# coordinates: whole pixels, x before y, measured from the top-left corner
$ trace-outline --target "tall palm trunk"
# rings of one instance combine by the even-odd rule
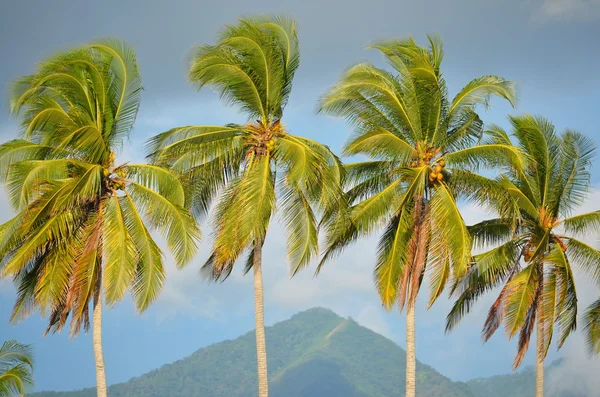
[[[415,397],[416,391],[416,364],[415,341],[415,305],[410,301],[407,306],[406,317],[406,397]]]
[[[96,379],[97,397],[107,397],[107,390],[106,377],[102,344],[102,292],[101,290],[97,293],[97,297],[94,301],[93,316],[93,346],[96,370]]]
[[[264,318],[263,282],[261,265],[262,259],[262,242],[255,243],[253,260],[254,280],[255,308],[255,327],[257,355],[258,392],[258,397],[268,397],[268,382],[267,359],[265,335]]]
[[[544,357],[545,349],[544,330],[544,326],[543,321],[541,317],[542,303],[543,299],[539,298],[538,310],[536,352],[536,397],[544,397]]]
[[[410,266],[405,269],[404,282],[404,286],[410,284],[406,308],[406,387],[405,393],[406,397],[416,397],[416,352],[415,313],[415,309],[417,298],[426,264],[429,236],[429,231],[428,214],[429,208],[428,204],[422,196],[417,196],[415,200],[414,219],[415,221],[413,239],[411,246],[411,254],[412,256]],[[407,292],[405,288],[402,292],[402,296],[405,297]],[[403,300],[401,306],[405,305]]]

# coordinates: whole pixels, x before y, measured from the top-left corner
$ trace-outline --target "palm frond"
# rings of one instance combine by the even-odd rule
[[[111,305],[122,299],[133,280],[138,260],[138,253],[129,232],[126,222],[128,221],[125,217],[123,209],[124,199],[114,195],[107,202],[102,215],[104,219],[102,234],[102,242],[103,254],[105,261],[103,285],[106,291],[106,302]]]
[[[561,140],[560,146],[561,152],[558,168],[558,182],[551,191],[552,194],[549,205],[550,211],[554,214],[560,214],[564,216],[568,216],[578,207],[583,204],[590,187],[590,169],[592,160],[595,155],[595,144],[591,139],[575,131],[568,130],[560,136]]]
[[[137,260],[132,286],[132,292],[135,299],[137,309],[141,312],[147,309],[150,304],[155,301],[162,288],[166,276],[163,264],[163,256],[160,249],[153,239],[150,233],[144,224],[142,216],[138,211],[132,198],[128,194],[121,205],[127,224],[128,232],[137,252]]]
[[[508,333],[509,337],[513,337],[518,331],[524,327],[527,318],[527,314],[535,301],[535,297],[539,280],[541,276],[538,271],[538,266],[533,262],[512,278],[507,285],[505,311],[504,315],[506,332]]]
[[[399,283],[406,267],[407,253],[410,241],[413,221],[410,211],[410,207],[405,204],[401,209],[389,222],[380,239],[378,245],[376,263],[374,271],[374,278],[381,301],[386,309],[390,310],[397,301],[399,293]]]
[[[280,199],[283,218],[288,234],[287,242],[288,248],[288,256],[291,266],[291,274],[294,275],[302,268],[306,266],[318,253],[318,238],[317,221],[309,202],[302,190],[292,185],[284,187],[282,195]]]
[[[568,238],[567,243],[567,255],[575,265],[579,266],[591,279],[594,282],[598,285],[600,285],[600,250],[596,249],[581,241],[573,238]]]
[[[452,269],[456,277],[460,278],[466,271],[470,261],[471,251],[471,238],[459,210],[454,198],[447,185],[441,183],[435,190],[431,199],[431,205],[432,229],[433,233],[431,246],[447,247]]]
[[[584,331],[589,350],[591,353],[596,354],[600,353],[600,300],[597,300],[591,305],[587,309],[583,320],[584,322]]]
[[[131,196],[138,210],[149,224],[150,227],[158,230],[166,239],[170,249],[173,253],[178,266],[183,266],[188,263],[193,258],[197,251],[198,247],[197,245],[200,238],[200,232],[190,212],[181,205],[162,195],[158,192],[136,182],[129,182],[126,189],[127,193]]]
[[[23,396],[27,387],[32,386],[34,382],[32,377],[33,367],[33,358],[32,349],[30,345],[21,344],[14,340],[6,340],[0,347],[0,394],[5,396],[18,395]]]
[[[597,233],[600,233],[600,210],[587,213],[581,214],[564,219],[562,223],[564,227],[566,232],[569,233],[581,236],[590,231]]]

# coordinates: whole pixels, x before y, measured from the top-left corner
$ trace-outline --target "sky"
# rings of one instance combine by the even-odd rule
[[[211,89],[198,92],[186,82],[186,61],[194,44],[213,43],[222,26],[247,13],[289,13],[299,21],[301,60],[284,120],[291,132],[324,142],[338,153],[350,131],[343,121],[315,114],[317,99],[351,64],[368,59],[383,67],[381,56],[365,47],[377,39],[412,36],[424,45],[427,33],[437,33],[445,40],[445,57],[442,69],[452,95],[471,79],[488,73],[516,81],[520,92],[516,110],[496,99],[480,114],[485,122],[507,126],[506,115],[529,113],[549,117],[560,131],[569,127],[600,141],[597,113],[600,109],[600,78],[596,70],[600,60],[600,0],[436,0],[422,1],[390,0],[333,0],[224,0],[217,2],[187,1],[61,1],[44,2],[4,0],[0,3],[0,100],[0,142],[18,137],[17,121],[8,114],[8,83],[33,71],[36,62],[60,50],[106,36],[117,36],[135,46],[144,84],[141,107],[135,128],[119,155],[120,160],[143,161],[143,143],[152,136],[175,126],[245,122],[235,108],[226,107]],[[185,356],[201,347],[246,333],[254,327],[252,281],[238,270],[224,284],[210,285],[197,274],[209,249],[209,238],[202,243],[198,257],[182,271],[177,271],[168,257],[168,277],[160,298],[146,313],[137,314],[129,298],[104,312],[104,344],[108,383],[119,383]],[[361,241],[331,263],[315,279],[310,270],[291,280],[285,258],[285,242],[282,228],[274,222],[266,242],[264,253],[266,324],[285,320],[295,313],[316,306],[326,307],[382,334],[404,347],[404,319],[395,309],[388,313],[380,305],[371,276],[377,235]],[[417,308],[417,357],[455,381],[510,372],[517,346],[500,331],[485,346],[478,335],[493,295],[486,296],[452,334],[444,335],[444,320],[452,302],[443,296],[428,312],[425,307],[426,293]],[[83,334],[72,340],[65,334],[42,336],[46,323],[37,313],[18,325],[7,322],[16,293],[9,280],[0,281],[0,341],[14,338],[35,348],[37,390],[71,390],[95,385],[91,336]],[[566,357],[568,365],[551,381],[552,387],[575,387],[593,391],[600,368],[600,360],[588,358],[580,332],[571,337],[560,352],[551,351],[547,360]],[[599,290],[576,271],[581,309],[598,297]],[[582,211],[600,209],[600,176],[592,175],[593,188]],[[475,223],[487,216],[481,208],[461,206],[466,223]],[[12,215],[5,197],[0,195],[0,223]],[[530,351],[523,365],[531,365],[535,355]],[[587,241],[598,246],[598,236],[587,236]],[[204,235],[211,235],[204,222]]]

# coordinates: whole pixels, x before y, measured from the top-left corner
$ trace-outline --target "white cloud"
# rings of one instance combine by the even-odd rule
[[[541,5],[538,10],[538,16],[544,19],[560,19],[583,18],[592,18],[600,15],[600,0],[543,0]]]
[[[560,367],[553,371],[547,378],[547,388],[550,392],[549,397],[563,395],[568,392],[577,395],[594,396],[600,389],[600,377],[597,376],[600,372],[600,357],[589,357],[587,353],[585,344],[582,336],[579,333],[571,338],[570,344],[565,347],[564,357],[564,361]]]

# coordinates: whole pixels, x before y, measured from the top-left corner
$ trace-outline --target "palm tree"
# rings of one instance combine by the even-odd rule
[[[322,99],[319,109],[325,113],[346,118],[355,129],[355,133],[345,145],[344,155],[366,155],[371,159],[346,165],[347,196],[351,210],[327,214],[326,225],[328,246],[317,272],[328,259],[357,238],[375,231],[381,225],[386,225],[379,242],[374,274],[375,282],[383,305],[389,310],[398,302],[401,311],[407,305],[406,357],[406,396],[414,397],[416,388],[415,323],[415,302],[426,270],[430,272],[431,289],[429,305],[439,296],[452,272],[459,276],[465,272],[469,261],[471,241],[455,200],[464,187],[484,183],[485,179],[465,169],[481,164],[494,165],[507,156],[515,156],[511,147],[501,144],[476,145],[482,138],[482,122],[474,110],[477,105],[486,103],[491,96],[499,96],[513,103],[515,96],[513,84],[499,77],[485,76],[472,80],[450,101],[440,69],[443,56],[442,43],[438,37],[429,37],[430,48],[419,47],[413,39],[380,42],[372,47],[382,52],[395,72],[390,72],[368,63],[360,63],[350,68]]]
[[[203,267],[205,274],[213,280],[223,280],[229,276],[237,259],[247,251],[245,271],[253,270],[254,276],[258,387],[260,397],[268,396],[267,362],[265,342],[262,273],[262,249],[272,216],[278,204],[288,235],[288,257],[293,275],[317,254],[318,235],[315,211],[332,206],[339,194],[341,166],[337,158],[327,147],[307,138],[289,134],[282,122],[283,111],[288,100],[294,74],[299,64],[298,40],[295,20],[284,16],[259,16],[244,18],[234,25],[227,26],[221,34],[217,45],[201,45],[192,56],[188,79],[199,87],[210,86],[216,89],[227,102],[236,105],[252,120],[245,125],[207,126],[190,126],[175,128],[153,138],[150,143],[150,157],[161,164],[167,164],[183,178],[191,205],[198,215],[205,213],[215,198],[218,202],[214,216],[214,243],[211,255]]]
[[[589,348],[590,352],[593,354],[600,354],[600,299],[595,301],[592,305],[590,305],[586,311],[584,319],[584,330]]]
[[[577,132],[568,130],[561,135],[556,133],[553,125],[547,119],[525,116],[510,118],[518,146],[525,155],[522,162],[512,164],[504,175],[497,178],[497,190],[505,194],[491,194],[495,198],[487,204],[498,213],[499,218],[485,221],[470,227],[474,245],[479,248],[495,246],[492,250],[473,256],[473,264],[466,276],[456,287],[459,297],[447,319],[447,329],[453,328],[483,293],[494,287],[503,286],[489,313],[482,332],[482,337],[486,342],[503,323],[510,338],[519,333],[518,351],[513,366],[518,368],[527,350],[535,326],[537,331],[536,366],[537,373],[536,396],[543,396],[544,374],[544,361],[553,336],[554,324],[559,323],[559,349],[576,326],[577,297],[571,262],[580,265],[595,281],[600,282],[600,252],[574,237],[593,230],[600,231],[600,211],[573,216],[573,212],[583,201],[590,183],[589,169],[595,149],[592,141]],[[511,144],[508,134],[499,127],[493,127],[491,132],[499,143]],[[493,188],[484,195],[490,196]]]
[[[93,336],[98,396],[106,396],[106,382],[101,340],[102,300],[104,294],[107,305],[115,304],[131,288],[137,309],[141,312],[157,297],[165,278],[162,253],[149,232],[155,227],[163,233],[179,265],[183,265],[194,255],[199,234],[191,213],[184,208],[184,191],[177,177],[162,167],[142,164],[115,164],[115,152],[130,132],[138,111],[141,86],[134,50],[116,40],[105,40],[57,54],[41,63],[34,74],[23,78],[14,84],[11,103],[12,111],[22,115],[23,138],[10,141],[0,146],[0,169],[16,216],[0,227],[0,275],[13,277],[19,292],[10,321],[21,319],[35,309],[50,316],[47,332],[61,330],[71,314],[71,335],[76,335],[82,327],[89,329],[89,305],[93,310]]]
[[[32,373],[33,371],[33,360],[30,346],[18,343],[14,340],[9,340],[4,342],[0,348],[0,397],[24,396],[26,386],[33,385]]]

